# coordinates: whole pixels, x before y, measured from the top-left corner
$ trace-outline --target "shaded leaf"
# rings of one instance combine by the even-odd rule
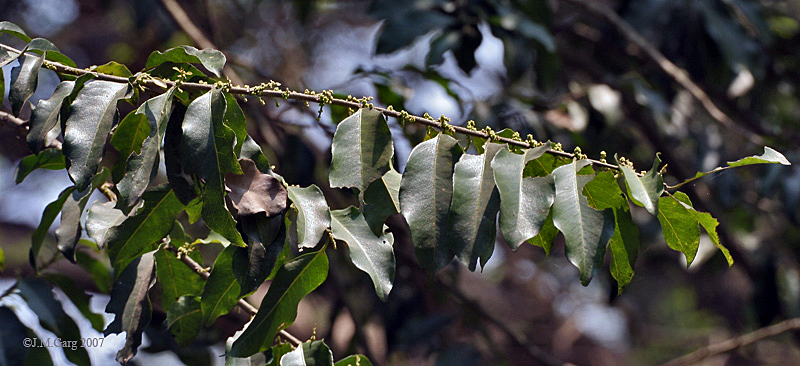
[[[535,237],[528,240],[526,242],[532,245],[541,247],[545,252],[549,256],[554,240],[558,233],[558,229],[554,225],[552,216],[553,214],[551,210],[545,220],[539,232]]]
[[[280,215],[266,218],[262,213],[257,215],[245,216],[240,217],[241,227],[248,244],[247,248],[239,248],[234,252],[232,265],[235,276],[241,288],[239,297],[243,297],[255,291],[268,277],[272,271],[284,247],[286,232],[284,216]]]
[[[324,246],[321,250],[301,255],[283,265],[278,271],[254,318],[241,335],[232,345],[229,354],[234,357],[245,357],[270,348],[272,342],[280,330],[285,328],[292,324],[297,315],[297,307],[301,299],[321,284],[327,276],[328,270],[328,261]]]
[[[504,146],[500,144],[489,143],[485,145],[485,152],[480,155],[463,154],[454,169],[453,184],[453,193],[448,224],[448,229],[451,233],[452,247],[456,257],[474,271],[480,258],[482,268],[493,252],[496,236],[497,216],[500,209],[500,197],[495,185],[493,170],[491,166],[492,160]]]
[[[334,238],[345,242],[349,250],[349,255],[352,262],[357,268],[367,273],[372,280],[376,293],[381,300],[386,301],[393,285],[395,270],[395,259],[392,246],[393,240],[391,236],[376,236],[372,231],[361,213],[355,207],[351,206],[342,210],[334,210],[330,211],[331,219],[331,230]]]
[[[202,216],[207,226],[238,246],[246,246],[235,227],[236,223],[225,205],[225,196],[224,175],[229,172],[236,174],[242,174],[241,168],[233,153],[233,146],[235,137],[233,131],[222,123],[225,111],[225,101],[218,89],[214,89],[193,100],[187,109],[182,126],[183,136],[180,142],[181,146],[180,154],[181,160],[188,172],[195,174],[205,181],[202,193],[203,204]]]
[[[399,213],[400,210],[399,193],[402,177],[395,169],[390,169],[379,179],[372,182],[363,194],[362,211],[365,218],[371,229],[375,235],[381,235],[383,232],[383,226],[389,216]]]
[[[43,62],[43,58],[35,54],[25,54],[19,56],[18,60],[20,65],[11,69],[11,83],[8,96],[9,101],[11,105],[13,114],[17,117],[25,104],[33,94],[36,88],[38,81],[38,74]]]
[[[499,223],[501,231],[508,245],[514,249],[527,240],[537,236],[547,217],[554,200],[555,190],[552,176],[546,175],[541,177],[527,178],[524,173],[529,163],[538,159],[548,150],[548,144],[525,150],[523,154],[516,154],[506,149],[499,151],[491,163],[500,198],[500,212]]]
[[[288,196],[297,210],[297,234],[298,248],[315,248],[322,237],[325,231],[330,225],[330,215],[327,203],[321,190],[315,184],[304,188],[292,186],[288,187]]]
[[[55,231],[58,249],[69,261],[74,261],[74,255],[75,247],[81,237],[82,229],[80,220],[84,209],[94,189],[88,189],[82,192],[75,190],[64,202],[61,212],[61,222],[59,226]]]
[[[265,174],[260,172],[252,160],[244,158],[239,160],[243,173],[238,175],[230,172],[226,174],[225,182],[233,207],[238,211],[239,215],[253,215],[259,213],[265,213],[268,218],[280,214],[287,208],[287,191],[278,179],[271,174]]]
[[[70,198],[75,190],[74,185],[65,189],[61,192],[56,200],[47,205],[43,212],[41,222],[34,231],[31,238],[32,245],[30,252],[30,260],[31,266],[38,270],[39,268],[38,257],[44,240],[50,227],[62,209],[67,199]]]
[[[105,64],[98,66],[94,69],[94,72],[123,77],[128,77],[133,76],[130,70],[126,66],[115,61],[110,61]]]
[[[95,201],[89,209],[85,224],[88,236],[93,239],[99,248],[104,248],[107,236],[110,228],[117,226],[125,220],[126,216],[122,211],[114,208],[115,202],[111,201],[105,202]]]
[[[241,150],[244,143],[248,137],[245,116],[234,95],[230,93],[223,93],[226,103],[226,109],[224,117],[224,124],[234,132],[236,139],[234,150],[235,155],[245,159],[245,156],[240,156]],[[269,173],[265,171],[264,173]]]
[[[198,216],[201,214],[202,206],[201,201],[197,200],[198,192],[193,178],[184,165],[183,160],[185,159],[181,156],[182,134],[182,123],[185,115],[186,107],[180,103],[176,103],[175,108],[169,119],[165,133],[164,152],[166,172],[167,178],[177,197],[184,205],[188,205],[195,200]]]
[[[321,340],[316,340],[314,341],[306,342],[297,347],[296,349],[282,356],[280,360],[280,366],[308,366],[312,365],[317,366],[333,366],[333,356],[331,351],[327,345]]]
[[[352,355],[340,360],[333,365],[337,366],[371,366],[373,365],[370,361],[366,356],[359,354],[355,354],[357,355]]]
[[[133,205],[141,196],[155,177],[158,171],[159,157],[160,148],[172,107],[172,99],[176,88],[170,88],[166,93],[150,99],[142,104],[135,113],[145,115],[149,124],[149,135],[143,140],[140,153],[135,153],[136,147],[131,151],[131,155],[127,159],[126,172],[117,185],[119,193],[118,202],[119,207],[127,208]]]
[[[33,152],[37,153],[49,145],[48,137],[48,133],[58,125],[58,118],[63,102],[72,92],[75,85],[75,81],[63,81],[57,85],[55,90],[50,98],[40,101],[33,110],[31,115],[29,131],[26,140],[30,148]]]
[[[210,326],[218,317],[231,311],[238,301],[241,288],[234,274],[233,259],[236,252],[243,249],[239,249],[235,246],[229,245],[218,255],[211,270],[210,275],[204,286],[201,297],[201,308],[205,325]]]
[[[0,323],[4,325],[0,329],[0,349],[4,350],[0,354],[0,364],[7,365],[24,365],[27,354],[32,349],[24,346],[25,338],[28,338],[27,329],[20,321],[12,309],[3,305],[0,309]]]
[[[100,253],[97,251],[77,250],[75,253],[75,262],[89,273],[95,285],[100,292],[107,294],[110,292],[113,282],[112,273],[112,269],[105,253]]]
[[[219,77],[226,62],[226,58],[223,53],[217,50],[209,49],[198,50],[194,47],[184,45],[169,49],[163,52],[155,51],[148,57],[145,67],[147,69],[153,68],[165,62],[184,63],[200,63],[209,71]]]
[[[246,158],[254,161],[259,170],[263,173],[268,173],[272,172],[271,166],[268,160],[264,155],[262,151],[260,146],[248,135],[245,140],[241,147],[240,158]]]
[[[176,341],[181,345],[186,345],[193,341],[199,332],[202,326],[202,315],[199,298],[194,296],[182,296],[169,306],[167,313],[167,324]]]
[[[91,295],[87,294],[83,289],[78,287],[72,278],[64,275],[52,272],[44,273],[44,277],[64,292],[70,300],[87,320],[89,321],[93,329],[100,332],[104,329],[105,321],[101,314],[95,313],[91,310],[90,305]]]
[[[445,232],[447,219],[449,215],[453,189],[452,178],[455,164],[463,152],[457,140],[447,135],[440,134],[434,138],[418,144],[412,151],[402,178],[399,196],[402,214],[408,222],[417,257],[423,267],[429,271],[435,271],[445,266],[454,256],[453,251],[447,247],[448,233]]]
[[[3,272],[5,269],[5,256],[4,252],[2,248],[0,248],[0,272]]]
[[[37,154],[27,156],[20,161],[15,173],[15,182],[18,184],[22,182],[30,173],[37,169],[60,170],[65,168],[65,158],[61,150],[53,148],[49,148],[41,151]]]
[[[0,21],[0,33],[7,33],[15,36],[21,39],[26,42],[30,42],[31,38],[24,32],[24,30],[15,24],[7,21]]]
[[[664,186],[662,174],[658,170],[661,161],[658,153],[656,155],[653,166],[645,175],[639,177],[634,170],[629,167],[620,164],[620,168],[625,178],[626,183],[631,200],[636,204],[644,208],[653,215],[657,215],[658,209],[659,198],[663,192]]]
[[[60,63],[72,67],[77,67],[73,60],[61,53],[55,45],[47,39],[41,38],[34,38],[26,46],[25,50],[29,52],[28,54],[33,53],[44,55],[46,60]]]
[[[116,361],[124,364],[136,354],[138,346],[141,345],[142,333],[150,321],[152,314],[152,305],[148,295],[149,289],[154,285],[154,266],[155,262],[153,252],[148,252],[136,258],[128,264],[118,277],[114,284],[108,305],[106,307],[105,312],[115,314],[115,318],[103,332],[104,336],[126,332],[124,347],[119,350],[116,356]]]
[[[166,186],[162,186],[147,192],[143,194],[144,205],[129,216],[120,225],[110,228],[107,238],[107,244],[109,257],[113,266],[118,273],[132,260],[142,254],[156,249],[158,243],[171,231],[176,215],[185,208],[178,200],[173,191]]]
[[[566,254],[569,261],[579,269],[582,284],[587,285],[597,270],[602,264],[608,242],[614,231],[614,219],[610,211],[597,211],[589,205],[586,198],[582,193],[585,184],[591,180],[593,176],[576,174],[591,163],[587,160],[579,160],[567,165],[556,168],[553,172],[556,194],[553,206],[553,224],[564,234],[566,245]]]
[[[193,296],[199,296],[202,292],[204,281],[189,267],[179,259],[176,254],[165,248],[161,248],[155,253],[156,267],[156,275],[162,289],[162,307],[169,309],[171,304],[181,297],[186,295]],[[181,245],[177,236],[185,235],[177,220],[170,234],[170,243],[178,249]],[[188,256],[197,262],[202,263],[199,252],[195,251],[191,251]]]
[[[388,170],[394,151],[392,139],[387,123],[381,112],[375,110],[361,109],[338,124],[331,146],[332,157],[329,178],[331,187],[337,188],[344,187],[356,188],[361,192],[365,191],[371,182],[381,178]]]
[[[79,328],[72,318],[65,313],[60,302],[55,298],[50,285],[40,279],[33,278],[30,278],[19,281],[18,286],[20,293],[30,308],[37,316],[42,327],[50,331],[63,340],[78,342],[78,347],[62,348],[68,360],[80,365],[85,365],[90,363],[89,356],[85,348],[80,345],[81,336]]]
[[[70,107],[71,111],[65,125],[63,150],[68,162],[68,171],[71,178],[79,190],[85,189],[97,171],[104,153],[106,142],[115,118],[117,102],[128,94],[130,90],[129,85],[98,80],[86,84],[80,91]]]

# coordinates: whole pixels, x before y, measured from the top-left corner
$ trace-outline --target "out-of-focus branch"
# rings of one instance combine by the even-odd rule
[[[4,111],[0,111],[0,123],[15,125],[18,130],[20,136],[25,136],[28,132],[28,121],[23,120],[15,116],[10,113]],[[52,140],[47,147],[52,147],[58,149],[62,149],[62,142],[57,140]]]
[[[800,318],[793,318],[782,322],[753,331],[753,332],[729,339],[725,341],[710,345],[688,354],[663,364],[660,366],[679,366],[695,364],[700,360],[737,349],[754,343],[763,339],[781,334],[788,331],[800,329]]]
[[[759,135],[743,128],[737,124],[713,102],[707,93],[689,77],[687,72],[672,62],[612,9],[599,2],[587,0],[561,0],[582,8],[594,14],[603,18],[613,26],[629,41],[635,44],[644,51],[645,55],[657,64],[662,70],[676,81],[679,85],[690,93],[703,107],[715,121],[757,145],[763,145],[764,141]]]

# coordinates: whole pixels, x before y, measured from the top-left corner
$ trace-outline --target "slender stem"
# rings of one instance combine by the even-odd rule
[[[645,55],[653,61],[667,74],[696,99],[715,121],[757,145],[763,145],[764,141],[760,136],[738,125],[712,101],[708,94],[697,84],[692,80],[687,72],[672,62],[612,9],[600,2],[587,0],[562,0],[585,9],[605,19],[613,26],[628,40],[643,50]]]
[[[709,345],[693,352],[662,364],[661,366],[679,366],[696,364],[703,359],[734,350],[754,343],[766,338],[778,335],[788,331],[800,329],[800,318],[792,318],[773,325],[758,329],[752,332],[717,343]]]
[[[258,97],[267,97],[289,99],[301,101],[335,105],[355,109],[359,109],[363,107],[361,103],[338,98],[329,98],[319,94],[310,94],[287,90],[266,90],[243,86],[233,86],[224,88],[226,92],[239,95],[250,95]],[[44,60],[44,66],[57,72],[75,75],[92,74],[95,79],[123,83],[129,83],[128,78],[105,74],[83,69],[72,67],[55,62]],[[375,106],[370,107],[386,116],[401,119],[405,117],[411,121],[431,127],[438,130],[443,130],[442,122],[427,118],[413,115],[387,108]],[[165,89],[175,85],[174,81],[157,79],[140,79],[137,84],[149,88]],[[486,132],[455,125],[451,125],[447,127],[460,134],[487,139],[493,138]],[[183,82],[178,86],[184,90],[201,91],[207,91],[213,89],[215,85],[187,82]],[[524,148],[533,148],[534,146],[526,142],[505,137],[495,136],[494,141]],[[615,170],[619,170],[619,166],[592,159],[586,159],[596,166]],[[546,153],[571,159],[576,158],[575,154],[553,149],[549,149]],[[12,52],[21,53],[21,51],[0,43],[0,46]]]

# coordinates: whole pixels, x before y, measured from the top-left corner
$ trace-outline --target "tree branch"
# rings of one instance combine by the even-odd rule
[[[19,131],[19,135],[23,136],[27,135],[28,131],[28,121],[23,120],[15,116],[10,113],[4,111],[0,111],[0,122],[14,125]],[[58,149],[62,149],[62,142],[57,140],[52,140],[46,147],[52,147]]]
[[[750,333],[730,339],[725,341],[710,345],[688,354],[662,364],[661,366],[679,366],[695,364],[700,360],[737,349],[754,343],[763,339],[781,334],[788,331],[800,329],[800,318],[792,318],[767,327],[761,328]]]
[[[587,0],[561,0],[582,8],[594,14],[603,18],[613,26],[629,41],[635,44],[644,51],[645,55],[657,64],[660,68],[693,96],[703,107],[715,121],[748,140],[758,145],[763,145],[764,141],[759,135],[743,128],[737,124],[713,102],[707,93],[690,78],[687,72],[676,65],[666,57],[654,46],[623,19],[612,9],[599,2]]]
[[[282,91],[277,86],[270,89],[264,87],[270,84],[263,84],[257,87],[224,85],[224,91],[234,94],[287,99],[346,107],[356,110],[365,107],[380,111],[383,115],[428,126],[438,130],[449,130],[453,132],[469,136],[477,137],[524,148],[532,148],[537,146],[521,140],[497,136],[492,133],[460,126],[447,124],[430,118],[413,115],[404,111],[397,111],[391,108],[378,107],[373,104],[331,97],[332,92],[324,93],[302,93],[286,89]],[[44,59],[44,66],[54,71],[78,76],[88,74],[93,75],[95,79],[122,83],[129,83],[128,78],[72,67]],[[138,85],[153,89],[165,89],[176,85],[175,81],[150,78],[137,80]],[[202,83],[181,82],[179,87],[185,90],[200,91],[208,91],[219,85]],[[593,165],[619,171],[619,166],[602,161],[586,158]],[[548,148],[547,153],[569,159],[576,158],[575,154]],[[21,51],[0,43],[0,47],[19,54]]]

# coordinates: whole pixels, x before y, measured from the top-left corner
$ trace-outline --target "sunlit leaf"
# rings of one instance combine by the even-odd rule
[[[370,361],[366,356],[359,354],[355,354],[357,355],[352,355],[340,360],[333,365],[337,366],[371,366],[373,365]]]
[[[234,95],[226,92],[227,93],[223,93],[226,103],[226,109],[224,117],[224,124],[234,132],[236,138],[236,142],[234,148],[234,154],[243,158],[247,158],[244,156],[240,156],[242,147],[248,136],[245,116]]]
[[[419,144],[412,151],[402,178],[399,196],[401,207],[401,212],[408,222],[417,257],[423,267],[432,272],[446,266],[454,256],[453,251],[448,247],[449,233],[445,233],[447,220],[449,215],[453,189],[452,178],[455,164],[463,152],[457,140],[447,135],[440,134],[436,137]]]
[[[94,69],[95,72],[105,74],[123,77],[129,77],[133,75],[130,70],[126,66],[115,61],[110,61],[105,64],[98,66]]]
[[[533,178],[525,177],[524,172],[528,163],[541,157],[547,150],[549,146],[544,145],[532,149],[528,149],[522,154],[516,154],[506,149],[499,151],[492,162],[494,177],[500,196],[500,212],[499,223],[501,231],[508,245],[514,249],[527,240],[537,236],[547,218],[554,200],[555,190],[553,184],[553,177],[548,175]]]
[[[321,340],[304,342],[293,351],[286,354],[281,357],[280,362],[280,366],[307,366],[311,365],[326,366],[333,366],[333,354],[327,345]]]
[[[316,246],[322,237],[325,231],[330,225],[330,215],[327,203],[321,190],[315,184],[305,188],[288,186],[288,196],[297,210],[297,239],[299,248],[312,248]]]
[[[20,65],[15,67],[11,71],[11,83],[8,96],[9,101],[11,105],[13,114],[17,117],[25,104],[33,94],[36,88],[38,80],[38,74],[43,62],[43,58],[35,54],[25,54],[18,57]]]
[[[106,328],[103,333],[105,336],[126,332],[124,347],[118,351],[116,358],[117,362],[125,363],[135,355],[142,339],[142,333],[150,321],[152,314],[152,305],[148,295],[149,289],[154,285],[154,266],[155,262],[153,252],[148,252],[136,258],[128,264],[118,277],[114,284],[110,299],[105,311],[114,314],[115,318]]]
[[[61,150],[49,148],[48,149],[42,150],[37,154],[27,156],[21,160],[15,173],[15,180],[17,184],[21,183],[30,173],[37,169],[60,170],[65,169],[65,158]]]
[[[661,161],[658,153],[656,155],[653,166],[645,175],[639,177],[635,171],[627,166],[620,164],[620,168],[624,176],[631,200],[638,205],[644,208],[653,215],[657,215],[658,209],[659,198],[663,192],[664,186],[662,174],[658,170]]]
[[[453,193],[448,224],[452,242],[451,247],[457,258],[467,265],[470,270],[475,270],[479,259],[483,267],[493,252],[496,234],[497,215],[500,208],[500,196],[495,186],[494,174],[491,164],[493,159],[500,150],[505,148],[500,144],[489,143],[485,145],[485,152],[480,155],[464,154],[454,167],[453,186]]]
[[[0,21],[0,33],[6,33],[11,34],[21,39],[26,42],[30,42],[31,38],[24,32],[24,30],[15,24],[7,21]]]
[[[375,110],[361,109],[337,125],[331,148],[332,157],[329,178],[331,187],[350,187],[355,188],[362,192],[367,189],[370,183],[382,177],[388,170],[394,151],[392,139],[387,123],[381,112]]]
[[[327,276],[328,270],[328,261],[324,246],[321,250],[301,255],[283,265],[278,271],[254,318],[241,335],[232,345],[229,354],[234,357],[245,357],[269,349],[278,332],[292,324],[297,315],[297,307],[301,299],[321,284]]]
[[[607,244],[614,232],[614,221],[613,214],[609,211],[598,211],[591,207],[582,193],[585,184],[592,179],[592,175],[576,174],[591,163],[587,160],[579,160],[555,169],[553,173],[556,193],[554,203],[552,208],[554,225],[564,234],[566,245],[566,254],[569,261],[579,269],[581,283],[587,286],[595,272],[602,266]]]
[[[664,211],[664,219],[659,217],[667,244],[672,248],[685,253],[687,260],[687,264],[691,264],[699,244],[699,233],[698,224],[704,228],[712,242],[718,247],[723,254],[729,266],[733,265],[733,259],[728,250],[721,243],[716,228],[720,223],[708,213],[696,211],[693,206],[688,196],[682,192],[677,192],[671,197],[663,197],[662,200],[670,202],[670,211]],[[669,215],[673,210],[675,215],[681,215],[683,220],[687,218],[692,218],[693,223],[690,230],[688,222],[683,232],[679,228],[665,227],[665,222],[668,226],[677,220],[668,221]],[[676,246],[670,245],[670,241],[668,238],[668,232]],[[672,236],[679,236],[677,240]],[[692,254],[690,259],[689,253]]]
[[[377,294],[385,302],[393,286],[395,270],[395,259],[392,246],[393,242],[392,237],[383,235],[379,236],[375,235],[358,209],[352,206],[344,210],[331,210],[331,230],[335,239],[344,241],[347,245],[352,263],[359,269],[367,273],[371,278]]]
[[[769,147],[765,146],[763,155],[751,156],[736,161],[728,162],[728,166],[718,167],[708,172],[699,172],[693,177],[673,186],[670,186],[670,189],[677,188],[704,176],[736,167],[758,164],[773,164],[792,165],[785,156],[779,152]]]
[[[81,236],[82,229],[80,220],[84,209],[93,190],[89,189],[82,192],[75,191],[65,200],[61,212],[61,223],[55,232],[57,243],[57,247],[70,261],[74,261],[74,248]]]
[[[154,51],[147,59],[145,67],[147,69],[153,68],[165,62],[184,63],[200,63],[209,71],[220,77],[226,61],[226,56],[218,50],[208,49],[199,50],[194,47],[184,45],[178,47],[172,48],[163,52],[159,51]]]
[[[75,81],[64,81],[59,83],[50,98],[40,101],[33,110],[31,115],[29,132],[26,138],[28,145],[33,152],[37,153],[43,149],[48,145],[49,132],[58,125],[59,119],[58,119],[61,108],[64,101],[72,92],[75,85]]]
[[[399,195],[399,191],[401,183],[402,175],[393,169],[389,169],[381,178],[370,183],[363,195],[362,212],[367,222],[375,235],[381,235],[383,231],[383,226],[389,216],[399,213],[400,209]]]
[[[109,229],[119,225],[126,217],[122,211],[114,208],[115,202],[111,201],[105,202],[95,201],[89,209],[85,225],[88,236],[93,239],[99,248],[104,248]]]
[[[115,118],[117,102],[128,94],[130,90],[129,85],[105,81],[94,81],[83,86],[70,108],[70,114],[66,122],[63,150],[68,162],[68,171],[71,178],[79,190],[86,189],[99,167],[104,153],[106,142]]]
[[[663,197],[659,200],[658,213],[658,219],[661,225],[663,235],[666,242],[669,247],[684,254],[687,262],[687,266],[691,264],[695,257],[699,246],[699,225],[695,219],[686,213],[686,208],[679,201],[671,197]]]

